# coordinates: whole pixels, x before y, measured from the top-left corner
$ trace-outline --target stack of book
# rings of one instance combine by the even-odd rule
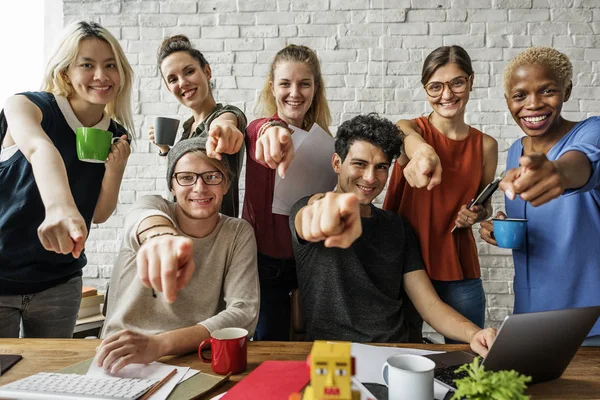
[[[76,324],[75,333],[97,328],[101,327],[105,317],[102,314],[102,308],[104,301],[104,294],[98,294],[97,289],[90,287],[83,286],[82,291],[82,297],[80,307]]]

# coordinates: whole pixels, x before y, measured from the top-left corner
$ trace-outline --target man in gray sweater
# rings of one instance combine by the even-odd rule
[[[228,189],[232,176],[225,162],[206,157],[203,140],[189,139],[177,143],[170,151],[168,157],[167,176],[169,188],[175,197],[175,203],[158,196],[146,196],[137,201],[126,218],[123,242],[113,269],[108,297],[108,311],[96,360],[98,364],[113,374],[130,363],[149,363],[163,356],[188,353],[196,350],[201,341],[209,337],[211,332],[228,327],[244,328],[252,335],[257,323],[259,307],[259,289],[256,254],[256,242],[252,228],[246,221],[219,214],[222,199]]]

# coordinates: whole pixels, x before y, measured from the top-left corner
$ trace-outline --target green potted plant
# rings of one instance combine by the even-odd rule
[[[480,357],[476,357],[471,364],[465,364],[458,368],[457,372],[463,372],[468,373],[466,377],[454,381],[456,385],[457,389],[451,400],[459,400],[463,399],[476,400],[526,400],[529,398],[523,393],[527,387],[526,383],[531,381],[531,377],[522,375],[513,370],[492,372],[485,370],[484,366],[480,364]]]

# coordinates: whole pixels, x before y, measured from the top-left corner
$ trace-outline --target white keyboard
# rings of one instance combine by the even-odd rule
[[[156,384],[158,380],[109,377],[94,377],[76,374],[52,373],[39,373],[0,387],[0,399],[7,399],[32,400],[36,399],[53,400],[94,399],[120,399],[135,400],[142,396]]]

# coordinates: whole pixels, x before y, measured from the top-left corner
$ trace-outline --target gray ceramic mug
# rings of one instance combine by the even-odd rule
[[[167,145],[171,146],[174,144],[180,122],[179,119],[175,119],[166,117],[156,117],[154,123],[154,137],[156,145]]]

